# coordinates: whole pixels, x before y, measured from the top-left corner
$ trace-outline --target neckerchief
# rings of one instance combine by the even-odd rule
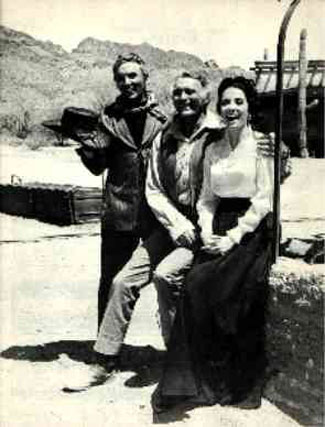
[[[122,96],[118,96],[116,99],[115,107],[119,110],[120,113],[127,114],[135,114],[141,112],[146,112],[151,110],[158,106],[158,103],[155,98],[153,93],[148,91],[147,91],[145,95],[145,99],[144,100],[139,106],[130,108],[125,101]]]

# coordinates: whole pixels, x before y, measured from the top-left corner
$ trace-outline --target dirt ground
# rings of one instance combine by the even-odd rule
[[[159,377],[159,369],[164,350],[157,321],[157,305],[153,287],[146,288],[142,293],[130,326],[123,351],[122,370],[110,382],[82,393],[64,394],[61,389],[75,379],[86,374],[89,367],[86,363],[96,332],[96,304],[99,269],[99,223],[61,227],[26,219],[0,214],[0,256],[1,268],[0,319],[1,323],[0,358],[1,383],[0,406],[0,427],[34,427],[143,426],[155,423],[192,426],[253,427],[263,425],[267,427],[285,427],[300,425],[265,399],[259,410],[249,411],[222,407],[198,408],[187,413],[175,412],[159,420],[153,419],[150,403],[150,396]],[[38,181],[100,186],[100,179],[93,177],[83,169],[72,149],[49,149],[32,152],[23,148],[1,147],[0,182],[9,182],[11,174],[18,174],[25,181]],[[283,215],[288,235],[324,233],[324,201],[320,200],[320,191],[324,176],[324,160],[294,160],[294,174],[283,188]]]

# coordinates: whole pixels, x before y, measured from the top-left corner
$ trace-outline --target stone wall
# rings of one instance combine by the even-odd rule
[[[273,268],[270,279],[271,291],[267,332],[267,342],[272,375],[266,387],[265,394],[267,398],[299,421],[302,425],[313,426],[323,426],[324,385],[323,387],[324,376],[323,372],[324,364],[324,281],[325,265],[309,265],[302,261],[285,258],[280,258]]]

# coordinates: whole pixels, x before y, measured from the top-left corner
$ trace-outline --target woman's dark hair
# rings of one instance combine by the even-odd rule
[[[257,92],[255,87],[255,83],[252,79],[248,79],[242,76],[238,76],[236,77],[228,77],[222,80],[218,88],[217,112],[220,114],[221,108],[221,102],[222,96],[225,90],[231,87],[234,87],[242,90],[246,97],[248,104],[248,111],[251,116],[251,122],[253,125],[256,121],[257,109]]]

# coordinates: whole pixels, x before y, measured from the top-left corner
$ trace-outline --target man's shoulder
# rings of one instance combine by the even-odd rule
[[[156,105],[148,110],[148,113],[153,117],[159,121],[162,125],[164,128],[168,123],[168,117],[166,113],[159,107],[161,106]]]
[[[102,116],[106,116],[109,119],[117,119],[122,118],[125,114],[125,108],[124,110],[118,97],[115,101],[109,104],[105,105],[102,111]],[[163,126],[169,120],[167,115],[158,104],[155,103],[154,105],[150,105],[142,110],[147,112],[151,116],[161,123]]]
[[[167,118],[163,125],[161,129],[161,144],[164,145],[169,144],[178,140],[179,130],[179,126],[176,115],[171,115],[173,116],[167,117]]]
[[[109,118],[116,118],[121,115],[121,109],[116,101],[110,103],[105,105],[102,110],[101,113],[102,116],[105,116]]]

